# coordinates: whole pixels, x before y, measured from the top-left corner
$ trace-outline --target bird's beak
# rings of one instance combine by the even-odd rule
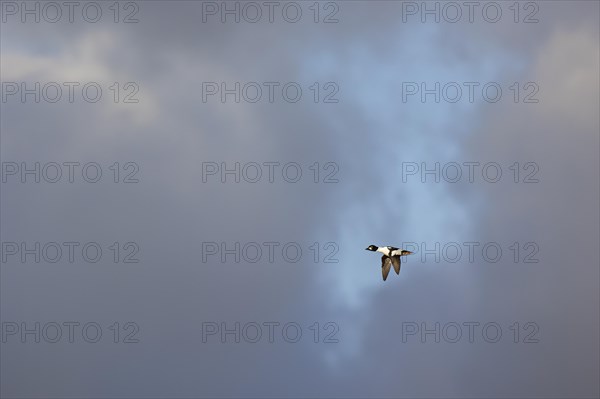
[[[365,247],[365,250],[369,250],[368,246],[366,249]]]

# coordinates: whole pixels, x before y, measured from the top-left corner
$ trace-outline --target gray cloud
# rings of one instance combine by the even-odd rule
[[[19,184],[13,180],[2,184],[2,241],[138,242],[140,251],[138,264],[91,263],[23,264],[15,260],[2,264],[2,321],[96,321],[104,327],[105,339],[98,343],[21,343],[14,336],[2,345],[2,394],[6,396],[204,397],[249,396],[369,397],[598,396],[598,108],[598,3],[545,2],[540,5],[539,24],[514,24],[508,17],[497,23],[402,23],[401,2],[340,2],[339,24],[316,24],[304,17],[299,23],[203,24],[200,2],[140,2],[140,23],[1,24],[2,81],[94,80],[106,87],[115,81],[139,83],[139,104],[2,103],[2,162],[96,161],[106,168],[115,161],[139,163],[139,184]],[[407,261],[400,274],[381,284],[378,257],[363,250],[368,243],[471,241],[538,242],[540,264],[512,264],[509,253],[498,263]],[[402,102],[401,89],[404,81],[459,81],[538,82],[539,104]],[[540,165],[539,184],[402,182],[402,162],[472,161],[503,163],[535,161]],[[305,166],[333,161],[339,165],[338,184],[291,183],[202,183],[202,162],[295,161]],[[202,82],[298,81],[306,91],[299,103],[202,103]],[[298,241],[306,251],[300,263],[201,262],[202,241],[231,242]],[[304,338],[298,343],[223,344],[216,338],[202,344],[202,322],[300,322]],[[501,342],[420,343],[418,336],[401,342],[403,322],[441,323],[475,321],[500,323],[504,334]],[[113,344],[110,324],[134,320],[140,327],[140,344]],[[535,321],[540,328],[538,344],[513,344],[510,324]],[[308,85],[334,81],[340,88],[338,104],[313,103]],[[338,263],[313,263],[308,245],[332,241],[339,245]],[[313,343],[311,324],[338,323],[338,344]]]

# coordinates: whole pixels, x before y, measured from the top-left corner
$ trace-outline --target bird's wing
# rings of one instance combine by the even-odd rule
[[[393,256],[390,258],[395,271],[398,275],[400,273],[401,263],[400,256],[396,255],[397,256]]]
[[[382,257],[382,274],[384,282],[386,280],[388,275],[391,268],[391,264],[392,262],[390,258],[384,255]]]
[[[400,248],[389,246],[387,248],[392,251],[398,250]]]

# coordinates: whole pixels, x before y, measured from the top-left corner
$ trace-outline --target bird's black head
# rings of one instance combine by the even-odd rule
[[[373,251],[377,251],[378,247],[374,245],[370,245],[370,246],[366,248],[366,250]]]

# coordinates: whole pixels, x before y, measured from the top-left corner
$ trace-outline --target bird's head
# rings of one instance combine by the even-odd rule
[[[366,248],[366,250],[373,251],[377,251],[378,247],[374,245],[370,245],[370,246]]]

